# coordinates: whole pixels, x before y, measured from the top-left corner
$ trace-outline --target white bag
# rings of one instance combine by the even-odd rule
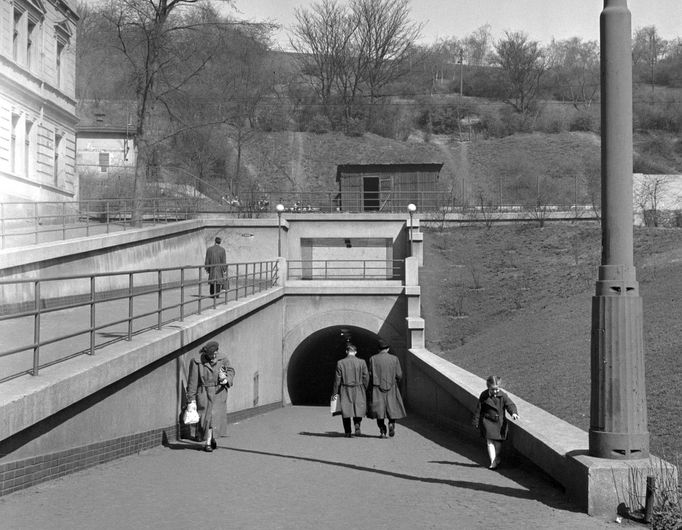
[[[332,396],[330,403],[330,411],[333,417],[334,416],[341,414],[341,408],[339,396],[340,395],[336,394]]]
[[[200,419],[195,403],[189,403],[187,406],[183,415],[183,423],[187,425],[198,424]]]

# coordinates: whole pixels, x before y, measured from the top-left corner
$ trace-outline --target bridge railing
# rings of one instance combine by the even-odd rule
[[[404,260],[288,260],[287,279],[294,280],[404,280],[405,274],[405,265]]]
[[[186,316],[272,288],[278,281],[278,261],[262,261],[217,265],[225,268],[222,290],[212,297],[205,266],[199,265],[23,280],[0,281],[0,292],[5,302],[0,307],[0,383],[28,374],[36,376],[41,369],[84,354],[94,355],[97,349],[121,340],[131,341],[132,336],[177,321],[183,321]]]
[[[212,209],[198,198],[188,197],[184,198],[163,198],[141,199],[137,202],[132,199],[113,199],[70,201],[14,202],[0,203],[0,249],[41,243],[49,241],[94,235],[127,230],[133,227],[133,210],[137,207],[141,222],[148,224],[167,223],[195,218],[198,212]]]

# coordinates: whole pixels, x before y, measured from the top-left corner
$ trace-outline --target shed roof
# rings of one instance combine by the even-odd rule
[[[76,112],[79,119],[79,122],[76,128],[78,132],[128,133],[131,137],[134,132],[134,126],[132,123],[134,119],[135,106],[135,102],[126,100],[82,100],[78,102]]]
[[[337,166],[336,181],[338,182],[343,174],[381,173],[414,172],[419,171],[436,173],[436,179],[444,163],[389,163],[387,164],[343,164]]]

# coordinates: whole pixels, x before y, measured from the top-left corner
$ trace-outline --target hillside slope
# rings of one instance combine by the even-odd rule
[[[291,191],[333,191],[339,189],[335,180],[337,164],[444,163],[439,177],[442,190],[452,190],[458,198],[463,195],[474,201],[478,188],[483,187],[490,190],[491,197],[507,202],[515,200],[519,189],[536,191],[536,186],[548,186],[551,181],[565,180],[564,189],[574,190],[575,178],[579,177],[582,190],[590,179],[599,178],[599,138],[589,133],[564,133],[551,135],[538,133],[515,135],[499,139],[482,139],[469,142],[455,142],[448,136],[434,136],[430,142],[421,141],[417,135],[408,141],[393,140],[369,133],[359,137],[351,137],[339,132],[317,133],[284,131],[256,134],[244,148],[243,157],[249,173],[257,180],[262,191],[276,190]]]
[[[426,321],[427,348],[483,378],[491,374],[501,375],[509,390],[585,430],[589,429],[591,303],[599,259],[600,235],[599,226],[562,224],[538,228],[528,225],[454,229],[444,232],[429,232],[425,238],[425,264],[421,274],[423,315]],[[635,234],[636,263],[644,309],[646,379],[652,451],[658,454],[682,453],[679,431],[682,427],[682,402],[676,398],[676,381],[682,380],[680,349],[682,342],[682,320],[679,315],[682,298],[682,231],[671,229],[640,229]]]

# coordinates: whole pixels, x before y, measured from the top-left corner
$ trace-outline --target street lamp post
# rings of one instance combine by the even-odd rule
[[[412,245],[413,237],[413,215],[416,210],[416,205],[412,203],[410,203],[407,207],[410,217],[410,222],[409,233],[410,245]]]
[[[277,204],[276,209],[278,217],[278,257],[281,257],[282,253],[281,250],[281,217],[284,210],[284,206],[281,204]]]
[[[595,294],[592,303],[591,369],[591,400],[589,442],[589,454],[595,457],[617,459],[647,458],[649,454],[649,435],[647,428],[643,333],[643,311],[633,258],[632,178],[632,88],[631,17],[626,0],[605,0],[600,20],[601,60],[601,145],[602,167],[601,181],[602,219],[602,254]]]

